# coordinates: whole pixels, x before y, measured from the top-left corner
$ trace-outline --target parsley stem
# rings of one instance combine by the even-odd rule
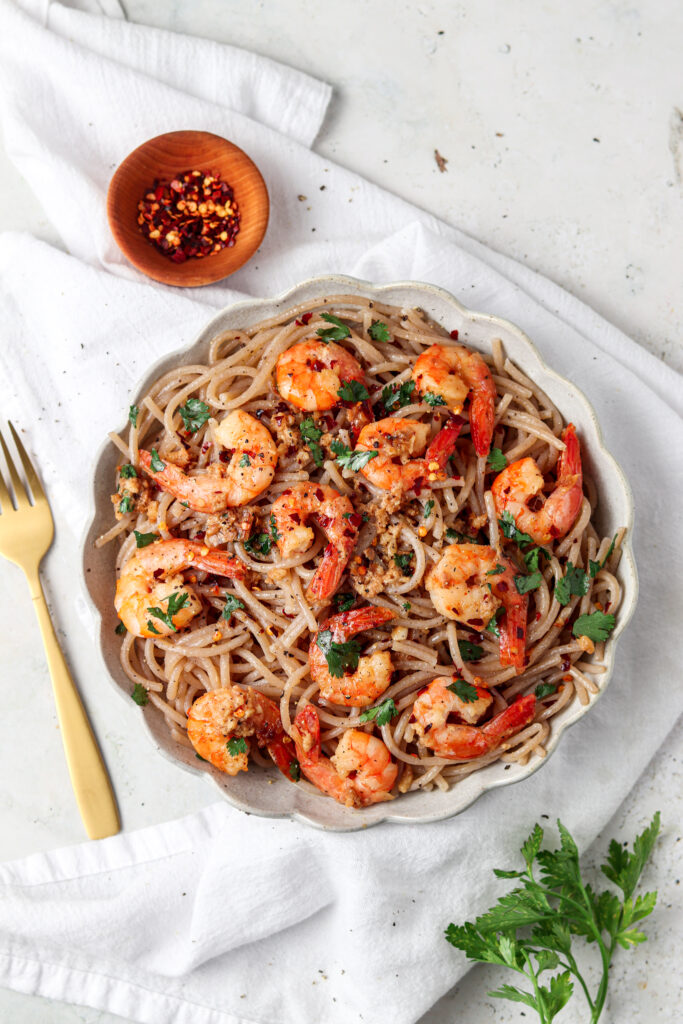
[[[616,946],[616,934],[613,939],[608,950],[600,940],[600,950],[603,966],[603,974],[596,997],[595,1003],[592,1009],[591,1024],[596,1024],[601,1014],[605,1002],[609,977],[609,969],[613,953]],[[620,925],[623,918],[623,908],[619,916]]]
[[[570,951],[566,951],[567,964],[563,963],[559,964],[569,971],[579,982],[583,990],[592,1014],[594,1013],[595,1005],[592,1000],[585,982],[579,970],[575,960]]]
[[[536,973],[535,973],[529,957],[525,950],[522,949],[522,955],[529,969],[528,974],[533,986],[536,1003],[536,1008],[539,1015],[539,1024],[549,1024],[544,1001],[538,985]]]

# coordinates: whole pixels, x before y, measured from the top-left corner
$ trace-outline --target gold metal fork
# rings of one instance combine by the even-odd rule
[[[17,433],[10,422],[9,426],[32,496],[32,502],[20,478],[1,432],[0,443],[7,463],[14,500],[0,470],[0,553],[23,569],[28,581],[43,639],[56,702],[59,723],[69,771],[81,815],[89,837],[94,839],[116,834],[121,827],[110,781],[88,719],[56,638],[39,576],[40,562],[52,543],[54,532],[54,523],[47,498],[31,462]]]

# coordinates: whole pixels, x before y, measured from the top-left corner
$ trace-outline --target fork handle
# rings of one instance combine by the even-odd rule
[[[57,640],[46,602],[37,569],[34,574],[27,575],[42,636],[52,683],[63,744],[72,784],[81,815],[89,838],[97,839],[116,834],[120,829],[120,822],[111,783],[89,721]]]

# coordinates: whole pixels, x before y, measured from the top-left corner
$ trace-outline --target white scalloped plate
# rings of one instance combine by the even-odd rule
[[[135,393],[141,396],[158,376],[178,364],[204,361],[210,339],[224,329],[245,327],[295,305],[342,293],[360,295],[399,306],[420,306],[430,317],[450,330],[458,328],[460,340],[473,348],[489,352],[491,339],[500,337],[510,358],[548,393],[567,421],[573,421],[582,439],[585,464],[598,487],[601,502],[596,514],[600,534],[611,535],[620,525],[628,528],[618,575],[624,591],[616,626],[606,646],[607,669],[599,691],[585,707],[575,702],[556,715],[547,748],[548,756],[556,749],[564,730],[586,714],[605,689],[612,674],[616,644],[635,608],[638,587],[636,569],[630,541],[633,521],[632,491],[620,467],[605,447],[595,412],[583,394],[571,383],[546,366],[530,339],[516,326],[495,316],[469,311],[445,291],[433,285],[407,282],[378,286],[346,276],[325,276],[302,282],[277,299],[243,301],[216,313],[190,348],[165,357],[150,369]],[[119,642],[114,632],[118,620],[113,607],[115,544],[96,549],[93,541],[111,525],[110,491],[119,454],[109,442],[100,453],[95,467],[90,526],[84,543],[83,564],[87,589],[101,620],[100,641],[102,655],[113,684],[129,704],[131,713],[141,717],[154,747],[184,769],[207,776],[233,805],[246,812],[273,817],[290,817],[328,830],[351,831],[386,821],[415,824],[440,820],[461,812],[487,790],[523,780],[540,768],[547,759],[533,759],[526,766],[496,762],[470,775],[448,791],[411,792],[394,801],[354,811],[290,783],[275,770],[254,769],[233,778],[197,761],[193,752],[173,742],[160,712],[150,704],[140,710],[130,700],[130,683],[119,663]]]

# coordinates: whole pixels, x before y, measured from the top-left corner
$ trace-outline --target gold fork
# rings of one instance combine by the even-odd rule
[[[25,473],[33,499],[32,504],[0,432],[0,445],[5,456],[15,503],[0,470],[0,554],[17,564],[26,575],[39,622],[51,677],[61,733],[71,780],[88,836],[94,839],[116,834],[121,827],[110,781],[88,719],[56,638],[45,599],[39,575],[40,562],[52,543],[54,532],[54,523],[47,498],[31,462],[17,433],[10,422],[9,427]]]

